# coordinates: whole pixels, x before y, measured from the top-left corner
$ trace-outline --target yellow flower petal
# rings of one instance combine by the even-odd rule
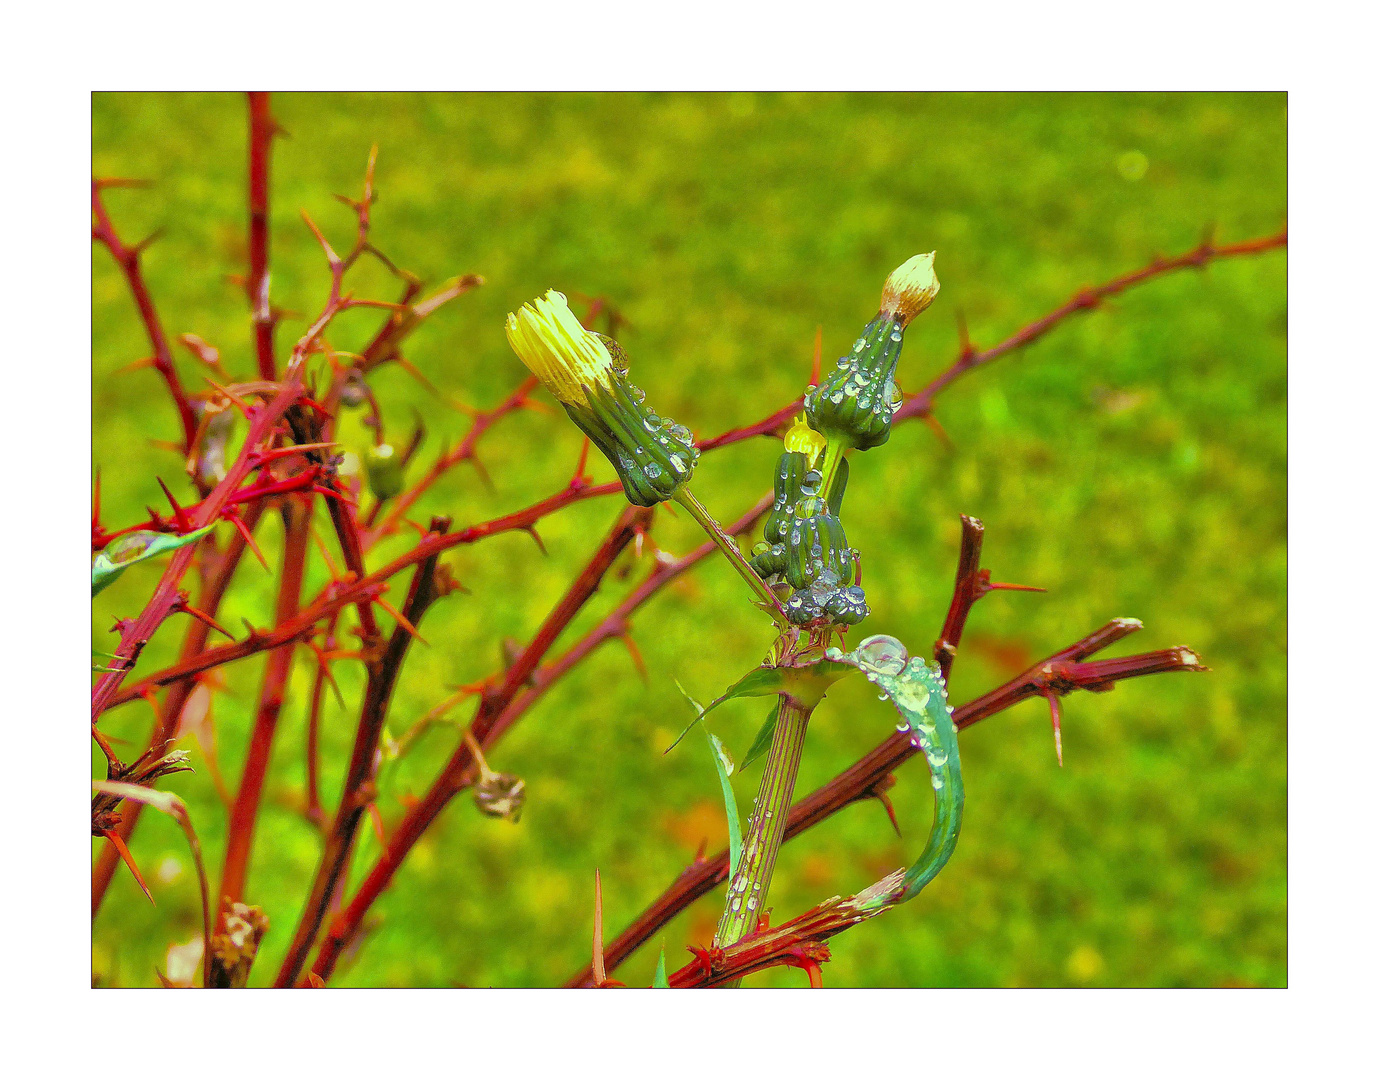
[[[607,348],[597,335],[585,330],[571,311],[564,295],[551,289],[544,296],[526,304],[517,312],[508,314],[506,330],[510,345],[521,360],[561,402],[568,404],[587,407],[589,403],[583,387],[597,384],[611,388],[614,376],[613,363]]]

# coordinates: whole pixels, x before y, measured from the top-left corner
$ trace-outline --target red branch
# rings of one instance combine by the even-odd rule
[[[269,242],[269,182],[271,163],[272,139],[279,129],[270,112],[269,94],[265,92],[249,92],[249,156],[248,179],[249,235],[249,270],[246,286],[253,321],[259,378],[271,381],[275,379],[274,334],[277,318],[270,303]]]
[[[197,420],[191,403],[177,376],[170,346],[142,274],[139,258],[152,238],[132,246],[126,245],[118,235],[101,198],[102,187],[118,185],[118,181],[92,179],[93,239],[105,245],[121,269],[139,312],[154,352],[153,365],[163,378],[176,408],[183,431],[183,450],[189,451],[195,438]]]
[[[1287,246],[1287,229],[1273,236],[1257,238],[1231,245],[1217,246],[1208,238],[1193,249],[1171,258],[1156,256],[1147,266],[1099,285],[1084,288],[1062,306],[1024,327],[997,345],[985,350],[977,350],[969,341],[964,341],[958,357],[948,369],[922,390],[907,400],[894,416],[895,421],[930,415],[934,398],[949,384],[968,372],[1004,355],[1033,343],[1070,316],[1096,308],[1107,298],[1166,273],[1188,268],[1203,268],[1212,262],[1228,258],[1260,254]]]
[[[681,558],[662,562],[650,576],[593,629],[560,658],[544,668],[535,667],[546,650],[594,591],[615,554],[636,537],[635,522],[630,507],[620,518],[615,529],[506,675],[500,689],[484,697],[470,729],[483,750],[493,746],[558,680],[604,642],[628,635],[630,615],[671,581],[718,549],[709,541]],[[424,798],[414,805],[389,839],[382,854],[352,900],[328,930],[313,970],[320,979],[328,979],[343,947],[352,939],[369,907],[385,889],[413,846],[452,798],[474,780],[474,763],[468,744],[461,743]],[[736,536],[750,529],[771,505],[769,494],[725,531]],[[518,689],[530,679],[530,687],[517,695]]]
[[[1050,693],[1064,695],[1075,689],[1106,690],[1115,680],[1170,671],[1205,671],[1191,650],[1177,649],[1087,664],[1080,662],[1141,628],[1138,619],[1116,619],[1083,639],[1046,658],[1003,685],[955,710],[952,718],[960,731],[1025,699]],[[786,834],[787,842],[850,804],[867,798],[886,784],[891,772],[917,753],[907,734],[896,732],[840,775],[791,807]],[[608,971],[612,971],[676,915],[727,878],[729,859],[725,850],[708,859],[696,859],[604,952]],[[590,972],[588,967],[567,981],[567,986],[589,985]]]

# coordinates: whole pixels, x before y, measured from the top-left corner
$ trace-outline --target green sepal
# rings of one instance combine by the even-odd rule
[[[853,448],[864,450],[884,444],[889,439],[895,392],[894,374],[901,352],[904,328],[894,317],[879,314],[866,327],[854,346],[805,398],[803,411],[810,426],[830,439],[836,439]]]
[[[850,586],[854,576],[854,563],[841,520],[830,511],[829,506],[821,497],[806,497],[797,504],[795,518],[785,542],[787,557],[785,576],[787,582],[795,589],[808,588],[824,569],[830,569],[838,576],[838,587]]]
[[[146,530],[130,533],[112,540],[92,561],[92,596],[96,595],[111,584],[131,565],[197,542],[214,528],[214,523],[184,535],[173,535]]]
[[[565,411],[614,466],[629,501],[637,505],[652,506],[671,498],[682,484],[690,479],[700,454],[688,429],[672,420],[662,418],[644,404],[644,393],[623,378],[616,378],[610,388],[600,385],[583,387],[589,402],[589,409],[564,403]]]
[[[774,484],[774,500],[763,527],[763,538],[769,544],[783,543],[789,524],[793,516],[795,504],[801,497],[801,489],[805,476],[811,470],[807,454],[783,452],[777,462]]]
[[[670,989],[666,972],[665,959],[665,948],[662,944],[655,972],[653,978],[652,988]]]

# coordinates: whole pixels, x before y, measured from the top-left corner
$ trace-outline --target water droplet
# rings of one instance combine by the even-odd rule
[[[748,897],[746,904],[747,910],[754,910],[757,905],[757,901],[755,897]]]
[[[886,635],[873,635],[860,643],[854,655],[861,664],[883,674],[890,675],[897,675],[904,670],[909,655],[903,644],[893,637]]]
[[[897,327],[891,331],[890,339],[894,342],[900,342],[903,338],[903,334],[900,328]]]
[[[671,454],[668,459],[671,470],[678,479],[686,479],[690,474],[690,470],[688,469],[682,456],[675,454]]]
[[[856,342],[853,348],[853,353],[860,353],[864,348],[866,344],[865,337],[860,337]]]
[[[648,431],[654,432],[659,430],[662,424],[661,418],[656,413],[648,413],[644,419],[644,425]]]
[[[839,403],[843,400],[844,394],[842,390],[836,390],[829,395],[829,400],[835,404]]]
[[[661,476],[663,471],[659,465],[655,462],[649,462],[645,467],[644,471],[646,476],[650,479],[654,480]]]
[[[805,475],[801,482],[800,489],[801,496],[813,497],[818,496],[820,486],[822,482],[822,474],[816,470],[811,469]]]

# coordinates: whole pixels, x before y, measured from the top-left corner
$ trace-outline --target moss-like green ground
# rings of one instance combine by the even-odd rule
[[[1047,586],[1048,595],[996,593],[977,607],[952,681],[962,701],[1117,615],[1145,621],[1120,653],[1187,644],[1201,651],[1211,675],[1159,677],[1064,701],[1065,769],[1056,767],[1046,707],[1033,701],[963,734],[968,814],[954,861],[916,903],[835,939],[830,985],[1282,985],[1286,980],[1285,563],[1285,255],[1277,253],[1156,280],[951,388],[938,404],[951,449],[920,423],[899,427],[887,447],[857,458],[848,497],[848,538],[864,551],[871,632],[891,632],[922,650],[934,638],[949,600],[960,512],[984,518],[994,578]],[[297,212],[303,208],[343,247],[350,218],[331,193],[357,194],[370,145],[378,143],[376,243],[402,265],[433,280],[473,270],[490,282],[419,331],[408,354],[444,392],[479,408],[496,403],[524,373],[503,338],[503,313],[549,287],[612,297],[632,322],[623,335],[638,380],[663,412],[705,434],[754,420],[800,391],[820,323],[826,363],[843,352],[872,312],[885,273],[916,251],[937,249],[942,295],[910,331],[899,377],[914,390],[952,359],[961,312],[977,344],[990,344],[1092,283],[1193,245],[1211,223],[1224,241],[1276,231],[1286,210],[1283,96],[924,95],[370,96],[280,96],[273,107],[291,137],[275,144],[273,300],[294,312],[279,341],[292,341],[324,299],[325,266]],[[727,566],[715,561],[653,601],[634,622],[651,681],[644,686],[621,647],[606,647],[544,699],[494,754],[494,765],[525,777],[531,801],[519,826],[480,817],[466,798],[448,809],[375,909],[380,921],[339,984],[540,986],[559,983],[588,957],[594,867],[601,869],[608,933],[616,932],[726,827],[712,765],[702,739],[660,753],[689,714],[671,679],[706,700],[760,659],[770,635]],[[130,238],[165,226],[146,271],[169,332],[201,334],[246,378],[252,366],[244,295],[226,279],[245,263],[245,108],[239,96],[98,95],[93,102],[95,173],[156,179],[153,189],[109,192],[111,213]],[[605,499],[571,508],[543,525],[548,558],[520,533],[459,550],[449,560],[469,589],[434,609],[393,703],[395,732],[459,685],[493,670],[503,638],[527,639],[621,506]],[[177,435],[156,375],[113,373],[148,352],[136,314],[107,252],[93,253],[95,464],[102,466],[107,521],[130,522],[160,498],[153,475],[179,480],[178,458],[148,442]],[[920,764],[909,764],[892,794],[906,836],[897,840],[876,803],[855,805],[784,849],[771,901],[779,918],[864,885],[916,855],[928,827],[930,792]],[[122,869],[94,928],[93,963],[104,984],[150,985],[167,947],[198,932],[198,896],[180,832],[150,813],[132,844],[159,902],[152,908]],[[268,978],[281,956],[318,857],[318,838],[299,816],[308,665],[298,664],[281,724],[248,891],[273,919],[258,978]],[[491,492],[466,468],[439,484],[417,513],[448,512],[461,525],[512,510],[566,482],[581,445],[562,416],[521,413],[484,440]],[[865,685],[842,684],[816,716],[799,785],[809,791],[882,738],[893,719]],[[778,445],[762,439],[705,457],[694,488],[721,517],[735,516],[766,488]],[[229,669],[214,711],[222,770],[236,783],[262,668],[258,658]],[[468,425],[396,369],[374,383],[399,428],[420,408],[431,432],[424,457]],[[164,783],[186,797],[215,871],[222,855],[224,811],[199,751],[196,772]],[[112,618],[139,610],[161,567],[131,570],[93,604],[93,648],[110,649]],[[421,791],[455,736],[438,730],[385,783],[383,811],[395,819],[399,793]],[[270,577],[248,560],[221,622],[270,620]],[[671,923],[663,938],[672,966],[713,932],[718,893]],[[740,756],[765,712],[754,701],[723,707],[712,726]],[[326,720],[326,794],[337,793],[353,720],[332,704]],[[109,716],[109,733],[142,744],[151,713],[138,703]],[[629,578],[611,582],[565,640],[591,625],[646,569],[629,565]],[[690,522],[659,515],[656,538],[674,552],[696,542]],[[141,672],[168,663],[180,635],[175,622],[144,651]],[[332,344],[356,348],[379,315],[346,316]],[[655,941],[620,972],[645,986],[657,958]],[[394,288],[373,268],[359,275],[361,293],[389,296]],[[258,534],[271,563],[282,535],[275,521]],[[739,802],[749,805],[757,767],[737,781]],[[775,971],[759,984],[799,985],[799,972]],[[361,681],[347,663],[339,672],[348,697]],[[355,871],[378,851],[367,837]]]

